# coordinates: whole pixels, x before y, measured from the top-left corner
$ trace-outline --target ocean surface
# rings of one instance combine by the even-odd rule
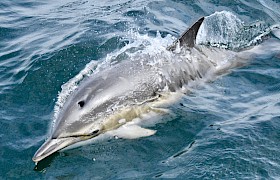
[[[132,54],[146,48],[151,55],[159,46],[167,47],[194,22],[203,16],[215,16],[219,19],[226,17],[225,35],[217,39],[214,32],[200,37],[200,42],[213,46],[237,51],[243,48],[247,49],[259,44],[262,38],[267,36],[279,44],[280,0],[258,0],[254,1],[244,0],[223,1],[187,0],[134,0],[103,1],[67,0],[62,1],[52,0],[1,0],[0,5],[0,171],[0,179],[151,179],[156,178],[197,179],[280,179],[280,51],[263,48],[264,52],[252,59],[247,65],[236,68],[210,82],[199,84],[176,103],[168,108],[173,114],[162,117],[162,122],[156,124],[151,128],[157,131],[155,135],[132,140],[122,139],[111,139],[56,153],[36,165],[31,161],[34,154],[47,138],[59,104],[78,84],[72,83],[80,81],[79,77],[96,73],[97,66],[108,67],[110,63],[121,56],[121,52],[128,51]],[[244,32],[236,30],[237,25],[248,25],[250,30]],[[221,30],[215,21],[210,21],[214,31]]]

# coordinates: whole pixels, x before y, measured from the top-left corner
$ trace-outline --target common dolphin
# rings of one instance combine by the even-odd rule
[[[66,100],[58,115],[50,136],[42,146],[37,151],[32,159],[36,163],[55,152],[77,143],[91,139],[112,130],[119,128],[128,122],[146,113],[153,111],[161,111],[153,105],[165,99],[165,94],[171,93],[184,88],[185,85],[205,78],[212,74],[220,74],[234,66],[235,67],[243,63],[242,58],[238,57],[238,63],[229,63],[227,68],[221,68],[216,59],[229,58],[234,59],[238,56],[236,52],[217,48],[211,48],[201,45],[196,45],[196,39],[198,31],[205,18],[203,17],[196,22],[175,41],[174,44],[167,48],[170,52],[168,57],[158,54],[157,57],[152,57],[148,54],[138,56],[131,60],[123,61],[84,80],[75,91]],[[149,136],[156,132],[148,129],[141,128],[143,134],[139,136]],[[162,59],[155,64],[151,63],[150,58],[159,58]]]

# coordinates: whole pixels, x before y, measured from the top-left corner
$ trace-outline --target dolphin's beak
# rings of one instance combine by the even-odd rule
[[[82,140],[82,139],[78,137],[64,137],[66,138],[51,139],[51,138],[46,141],[37,151],[34,155],[32,159],[36,164],[38,162],[50,155],[57,151],[62,149],[77,142],[83,141]]]

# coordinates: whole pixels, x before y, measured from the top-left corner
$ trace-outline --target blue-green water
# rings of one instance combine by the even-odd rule
[[[280,171],[280,52],[257,57],[244,67],[239,68],[209,84],[202,85],[185,97],[176,105],[170,107],[175,115],[153,127],[158,133],[149,137],[131,140],[115,139],[87,145],[55,154],[35,167],[31,159],[33,155],[47,137],[54,112],[54,107],[62,85],[78,74],[89,63],[93,61],[100,62],[122,49],[127,44],[131,42],[131,37],[137,32],[149,39],[157,39],[157,30],[163,38],[168,34],[176,37],[201,16],[207,16],[217,11],[230,11],[247,24],[261,20],[267,27],[280,23],[280,2],[276,0],[241,1],[147,1],[143,0],[133,1],[76,1],[72,0],[60,1],[17,1],[1,0],[0,5],[0,139],[0,175],[1,179],[11,179],[15,178],[28,179],[119,179],[129,178],[134,179],[167,178],[190,179],[280,179]]]

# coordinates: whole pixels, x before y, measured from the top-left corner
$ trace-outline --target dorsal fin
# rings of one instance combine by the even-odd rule
[[[181,47],[183,46],[190,47],[190,48],[194,47],[196,39],[197,33],[204,19],[204,17],[202,17],[180,36],[172,45],[167,48],[167,50],[171,50],[171,51],[175,50],[178,43],[179,43]]]

